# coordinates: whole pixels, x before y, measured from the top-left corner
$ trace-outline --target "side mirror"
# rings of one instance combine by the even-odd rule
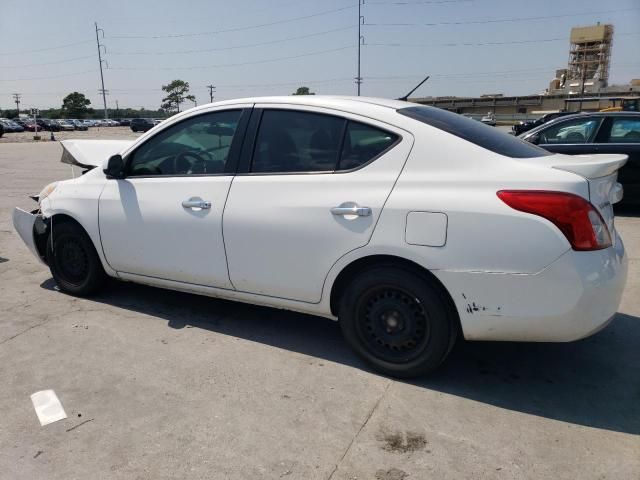
[[[120,154],[115,154],[109,158],[106,167],[103,171],[106,175],[108,179],[120,179],[124,178],[124,162]]]

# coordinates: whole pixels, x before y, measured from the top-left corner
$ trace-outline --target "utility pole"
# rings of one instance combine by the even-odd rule
[[[20,111],[19,107],[21,96],[21,94],[19,93],[14,93],[13,96],[15,104],[16,102],[16,106],[17,112],[16,117],[19,117],[19,113]]]
[[[364,18],[361,14],[361,6],[363,5],[365,0],[358,0],[358,40],[357,63],[357,77],[355,78],[357,86],[357,96],[360,96],[361,86],[362,82],[361,71],[361,46],[364,42],[364,38],[361,34],[361,27],[364,22]]]
[[[119,105],[118,100],[114,101],[116,102],[116,117],[119,117]]]
[[[102,51],[101,53],[101,48],[105,48],[105,54],[106,52],[106,48],[100,44],[98,31],[102,31],[103,39],[104,37],[104,30],[98,28],[97,22],[95,22],[95,26],[97,46],[98,50],[99,62],[101,82],[101,88],[100,92],[102,93],[104,110],[104,115],[105,119],[108,119],[107,107],[106,98],[106,91],[104,86],[103,67],[103,61],[101,57]]]
[[[214,97],[213,93],[216,88],[216,87],[212,85],[209,85],[205,87],[209,89],[210,99],[210,103],[213,103],[213,99]]]

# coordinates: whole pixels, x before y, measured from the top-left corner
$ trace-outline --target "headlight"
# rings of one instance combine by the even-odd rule
[[[46,198],[54,191],[57,186],[58,182],[53,182],[44,187],[43,190],[39,193],[38,197],[38,201],[39,203]]]

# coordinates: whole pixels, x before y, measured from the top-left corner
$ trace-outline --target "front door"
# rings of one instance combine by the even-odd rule
[[[231,187],[224,217],[224,234],[231,281],[237,290],[258,294],[313,303],[320,301],[324,280],[332,265],[345,254],[368,243],[385,203],[413,145],[413,137],[407,132],[370,119],[363,119],[343,113],[298,106],[270,108],[266,105],[254,111],[249,132],[258,124],[256,135],[248,136],[240,169]]]
[[[127,175],[125,179],[107,181],[100,198],[99,213],[100,234],[105,257],[110,266],[119,272],[222,288],[232,288],[229,280],[222,231],[222,217],[225,203],[234,174],[245,123],[249,112],[239,108],[214,111],[189,117],[160,131],[126,155],[125,162]]]
[[[583,116],[585,117],[574,118],[557,122],[540,131],[538,145],[547,150],[552,152],[571,155],[596,153],[593,141],[599,131],[603,117],[599,116]]]

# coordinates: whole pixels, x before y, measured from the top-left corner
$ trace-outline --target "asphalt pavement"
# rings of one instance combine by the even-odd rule
[[[59,163],[61,148],[57,142],[5,143],[0,144],[0,463],[0,479],[358,479],[387,480],[410,479],[640,479],[640,218],[630,214],[616,218],[630,258],[629,278],[619,314],[609,327],[591,338],[570,344],[458,343],[445,366],[430,377],[408,382],[389,379],[372,372],[345,346],[335,321],[114,281],[105,292],[91,299],[75,298],[58,292],[48,270],[29,253],[11,226],[12,207],[33,208],[29,195],[50,182],[71,177],[70,166]],[[44,389],[54,389],[67,414],[66,419],[41,427],[29,396]]]

